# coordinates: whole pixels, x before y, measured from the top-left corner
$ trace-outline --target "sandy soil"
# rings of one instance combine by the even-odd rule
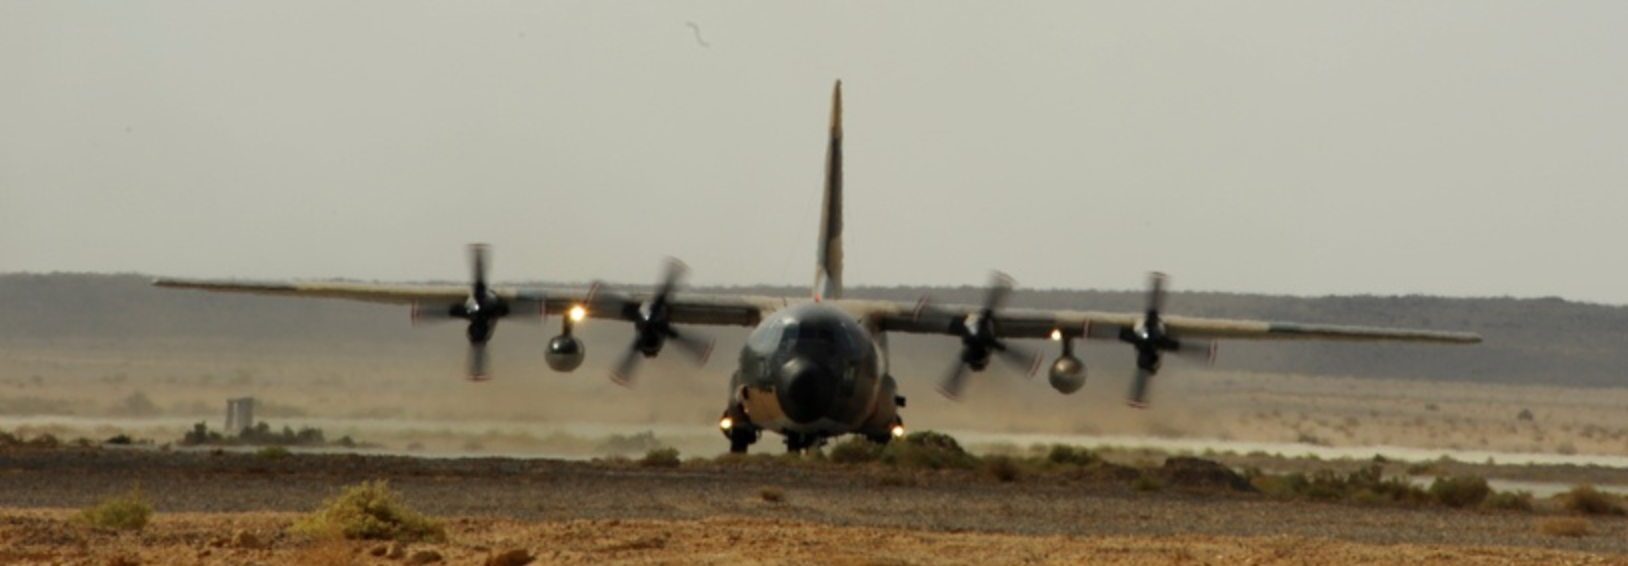
[[[528,522],[493,519],[460,519],[449,522],[449,543],[403,544],[396,557],[390,557],[392,544],[376,542],[296,539],[282,533],[298,515],[286,513],[182,514],[160,517],[139,535],[99,532],[68,524],[69,510],[0,510],[0,562],[8,564],[76,564],[275,565],[404,564],[433,552],[445,564],[485,564],[496,555],[522,551],[538,564],[738,564],[901,565],[924,564],[1361,564],[1628,564],[1628,558],[1533,548],[1403,544],[1381,545],[1288,536],[1232,537],[1199,535],[1071,537],[938,532],[918,529],[835,526],[798,520],[725,517],[697,520],[591,520]]]
[[[1172,487],[1153,493],[1136,492],[1122,481],[1078,476],[1034,475],[1006,484],[975,472],[917,473],[901,479],[889,471],[789,464],[768,459],[733,463],[689,463],[677,468],[647,468],[628,463],[579,463],[550,460],[454,459],[299,455],[276,460],[247,455],[94,449],[58,449],[0,452],[0,564],[314,564],[405,564],[418,552],[433,551],[447,564],[483,564],[491,555],[520,550],[543,564],[1315,564],[1628,564],[1628,518],[1590,518],[1587,537],[1555,537],[1537,528],[1553,515],[1464,511],[1439,508],[1388,508],[1275,501],[1256,494]],[[286,527],[339,487],[368,479],[387,479],[409,505],[447,521],[449,542],[410,545],[393,559],[383,543],[312,540],[289,534]],[[153,523],[139,533],[102,532],[70,522],[73,511],[138,484],[159,511]],[[779,492],[782,501],[765,500],[764,491]]]

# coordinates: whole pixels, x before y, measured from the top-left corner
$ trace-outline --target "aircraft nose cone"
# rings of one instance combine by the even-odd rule
[[[807,423],[812,422],[826,415],[833,404],[836,388],[835,377],[827,368],[803,358],[795,358],[781,367],[777,373],[777,397],[782,409],[789,418],[798,423]]]

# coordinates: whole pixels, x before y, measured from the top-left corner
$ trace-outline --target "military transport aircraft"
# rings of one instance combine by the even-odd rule
[[[257,282],[157,279],[156,286],[212,291],[331,298],[412,305],[415,319],[456,319],[468,322],[470,379],[488,378],[486,346],[500,318],[523,315],[561,315],[561,333],[547,343],[546,361],[553,370],[567,373],[582,365],[586,346],[572,334],[573,326],[587,317],[631,321],[637,334],[610,374],[617,383],[630,386],[640,359],[656,356],[669,343],[704,364],[713,344],[681,331],[678,325],[717,325],[754,327],[742,348],[719,425],[734,452],[744,452],[765,430],[781,433],[789,451],[800,451],[845,434],[859,434],[880,443],[904,433],[898,410],[905,405],[889,365],[887,339],[889,332],[940,334],[960,339],[961,354],[939,385],[939,391],[952,399],[960,395],[969,372],[983,371],[996,356],[1033,372],[1041,360],[1008,339],[1049,339],[1059,342],[1062,350],[1050,367],[1049,382],[1059,393],[1070,394],[1084,386],[1087,369],[1073,351],[1074,339],[1119,340],[1134,347],[1138,364],[1128,402],[1134,407],[1146,406],[1149,384],[1167,353],[1213,360],[1216,339],[1301,339],[1472,344],[1481,338],[1470,333],[1164,316],[1166,276],[1153,273],[1145,312],[1120,314],[1083,311],[1003,308],[1013,286],[1009,277],[996,273],[980,306],[843,299],[841,81],[834,88],[825,171],[824,197],[811,298],[680,294],[677,290],[686,269],[672,260],[660,285],[645,293],[618,293],[597,285],[585,290],[499,289],[487,285],[488,248],[471,246],[472,288],[320,282]]]

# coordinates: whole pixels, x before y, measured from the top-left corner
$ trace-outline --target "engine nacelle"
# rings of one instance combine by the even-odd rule
[[[550,368],[557,372],[571,372],[580,366],[585,358],[586,347],[581,340],[572,336],[556,336],[549,341],[545,359]]]
[[[1086,368],[1082,361],[1071,355],[1062,355],[1050,366],[1049,380],[1052,387],[1062,394],[1071,394],[1082,388],[1086,381],[1087,373]]]

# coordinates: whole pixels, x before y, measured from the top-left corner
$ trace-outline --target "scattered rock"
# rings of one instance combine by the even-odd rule
[[[523,549],[512,549],[501,553],[490,555],[484,564],[487,566],[524,566],[531,563],[535,558]]]
[[[136,558],[125,555],[119,555],[109,559],[105,564],[108,566],[140,566],[140,562]]]
[[[406,544],[399,541],[390,544],[384,554],[384,557],[395,560],[400,559],[407,555],[407,548]]]
[[[426,550],[413,553],[405,562],[408,566],[421,566],[427,564],[442,562],[443,558],[442,555],[435,551],[431,550]]]
[[[384,544],[380,544],[369,549],[368,554],[375,557],[384,557],[389,548]]]

